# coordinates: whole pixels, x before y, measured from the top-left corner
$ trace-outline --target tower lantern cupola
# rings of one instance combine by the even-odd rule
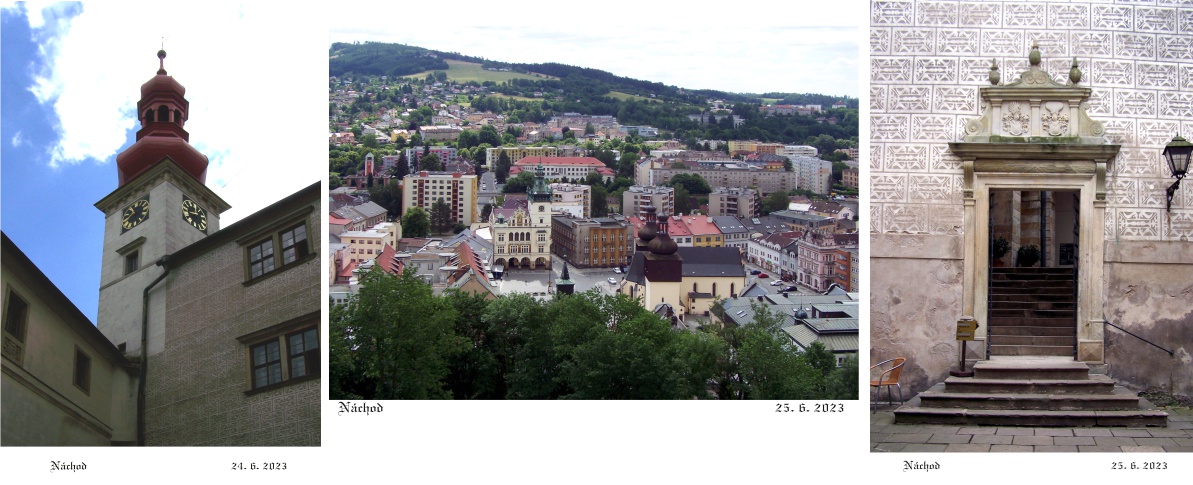
[[[123,185],[150,167],[167,157],[177,163],[188,173],[196,178],[200,183],[204,183],[208,162],[208,158],[189,144],[189,134],[183,127],[188,117],[189,104],[184,97],[186,89],[165,71],[164,65],[165,51],[158,50],[159,68],[155,76],[141,86],[141,98],[137,104],[137,114],[141,127],[136,134],[136,142],[117,156],[119,185]]]

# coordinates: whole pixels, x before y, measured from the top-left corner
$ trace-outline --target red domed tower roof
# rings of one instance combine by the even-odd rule
[[[185,88],[173,78],[167,75],[164,65],[165,51],[161,49],[158,53],[160,67],[155,76],[141,86],[141,98],[137,105],[137,115],[142,127],[136,134],[136,143],[116,156],[119,175],[119,185],[123,185],[166,157],[172,159],[201,183],[205,183],[205,176],[208,165],[208,158],[189,144],[189,133],[182,128],[188,118],[189,104],[184,97]]]

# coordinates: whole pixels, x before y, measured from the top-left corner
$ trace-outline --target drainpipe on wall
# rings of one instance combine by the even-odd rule
[[[145,446],[145,411],[146,403],[145,384],[147,377],[148,353],[147,343],[148,337],[148,307],[150,290],[167,276],[170,270],[168,263],[169,254],[159,259],[155,264],[164,268],[163,273],[147,286],[143,291],[142,315],[141,358],[140,372],[138,386],[137,409],[137,446]]]

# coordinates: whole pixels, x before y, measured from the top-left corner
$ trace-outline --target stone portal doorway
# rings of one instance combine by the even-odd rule
[[[1003,190],[990,190],[988,205],[989,209],[990,259],[988,274],[987,313],[989,319],[987,355],[1042,355],[1074,357],[1077,347],[1077,291],[1079,279],[1077,260],[1080,237],[1080,191]]]
[[[1004,84],[996,64],[991,66],[989,77],[991,85],[980,89],[981,117],[965,122],[962,141],[949,143],[949,152],[959,159],[963,175],[962,183],[964,268],[961,315],[972,315],[981,326],[974,336],[987,342],[984,354],[966,357],[990,358],[991,296],[991,210],[997,203],[1000,192],[1018,192],[1022,204],[1023,194],[1060,192],[1067,193],[1066,205],[1077,194],[1072,206],[1078,231],[1071,244],[1075,273],[1076,360],[1097,364],[1104,362],[1103,269],[1106,180],[1120,147],[1106,142],[1104,125],[1088,117],[1086,109],[1093,90],[1080,85],[1083,74],[1074,63],[1064,84],[1041,68],[1041,54],[1035,45],[1029,55],[1030,66],[1015,79]],[[1049,242],[1045,233],[1044,264],[1058,264],[1062,248]]]

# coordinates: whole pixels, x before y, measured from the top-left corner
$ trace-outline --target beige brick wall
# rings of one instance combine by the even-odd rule
[[[147,436],[148,445],[208,445],[241,446],[320,445],[320,379],[305,381],[246,396],[250,385],[246,346],[236,338],[320,310],[320,257],[313,258],[251,285],[244,287],[243,247],[231,241],[173,270],[167,280],[165,338],[165,351],[149,357]],[[317,253],[321,252],[319,209],[317,202],[308,219],[309,246]]]

